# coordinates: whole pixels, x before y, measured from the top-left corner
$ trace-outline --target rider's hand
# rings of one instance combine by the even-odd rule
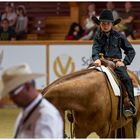
[[[116,67],[126,66],[125,65],[122,61],[121,61],[117,61],[116,63]]]
[[[101,66],[101,62],[100,59],[96,59],[98,60],[95,60],[94,64],[96,65],[94,66]]]

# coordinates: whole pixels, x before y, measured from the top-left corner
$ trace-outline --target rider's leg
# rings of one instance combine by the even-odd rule
[[[129,76],[125,68],[126,67],[117,67],[115,70],[116,74],[117,74],[124,85],[128,94],[128,96],[133,105],[135,106],[135,100],[133,88],[132,81]],[[135,111],[133,108],[133,113],[135,113]]]

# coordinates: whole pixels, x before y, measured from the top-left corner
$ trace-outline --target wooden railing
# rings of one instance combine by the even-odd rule
[[[0,45],[43,45],[58,44],[56,45],[60,44],[64,45],[62,44],[77,44],[81,45],[84,44],[82,45],[87,44],[91,44],[92,46],[93,42],[92,40],[88,41],[90,40],[86,41],[80,41],[82,40],[78,41],[74,41],[60,40],[37,40],[29,41],[31,40],[27,40],[25,41],[0,41]],[[130,40],[129,42],[133,44],[140,44],[140,40]]]

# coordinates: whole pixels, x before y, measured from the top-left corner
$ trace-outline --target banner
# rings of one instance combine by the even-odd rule
[[[4,45],[0,45],[0,71],[2,72],[3,70],[8,68],[14,65],[26,63],[30,66],[33,72],[41,73],[46,74],[46,45]],[[46,76],[42,77],[44,78],[40,78],[36,80],[36,84],[38,89],[41,89],[46,86]]]
[[[49,45],[49,72],[50,72],[49,76],[50,81],[48,82],[50,83],[55,80],[59,78],[64,75],[66,75],[68,74],[76,71],[87,67],[91,60],[90,58],[91,54],[91,49],[92,49],[90,45]]]
[[[92,60],[91,56],[92,54],[92,43],[90,46],[90,44],[88,45],[49,45],[49,83],[50,83],[64,75],[66,75],[79,70],[87,68],[90,63]],[[135,49],[136,53],[136,57],[135,57],[133,62],[132,62],[131,66],[128,66],[128,68],[135,72],[140,78],[140,67],[139,63],[140,57],[140,45],[133,45],[133,46]],[[123,50],[122,53],[123,55]],[[124,58],[124,55],[123,56]]]
[[[63,76],[79,70],[87,68],[91,61],[92,61],[91,57],[92,53],[92,44],[76,45],[72,44],[70,45],[64,44],[66,45],[61,44],[63,45],[47,45],[49,46],[43,45],[0,45],[0,71],[17,64],[26,63],[28,63],[33,71],[36,72],[45,74],[45,77],[36,80],[37,82],[37,88],[40,89],[44,88],[46,85]],[[134,59],[132,63],[128,68],[135,72],[139,77],[140,79],[140,67],[139,63],[140,57],[140,46],[138,45],[133,45],[135,49],[136,53],[136,57]],[[46,51],[46,47],[50,47],[47,49],[49,52]]]

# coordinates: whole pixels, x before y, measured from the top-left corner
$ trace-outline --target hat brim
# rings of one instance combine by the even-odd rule
[[[9,95],[8,94],[8,93],[13,90],[17,88],[19,86],[27,82],[38,78],[44,76],[43,74],[38,74],[34,73],[32,74],[28,74],[19,76],[11,81],[10,82],[4,83],[4,87],[1,93],[1,98]]]
[[[120,17],[119,19],[115,20],[113,24],[114,26],[120,23],[121,21]]]
[[[97,17],[93,16],[92,19],[95,24],[100,25],[101,22],[112,22],[113,23],[113,27],[114,26],[120,23],[121,21],[121,19],[120,18],[114,21],[110,20],[99,20]]]
[[[102,20],[102,19],[98,21],[103,22],[112,22],[113,23],[115,21],[111,20]]]
[[[93,16],[92,19],[95,24],[100,25],[100,22],[97,17]]]

